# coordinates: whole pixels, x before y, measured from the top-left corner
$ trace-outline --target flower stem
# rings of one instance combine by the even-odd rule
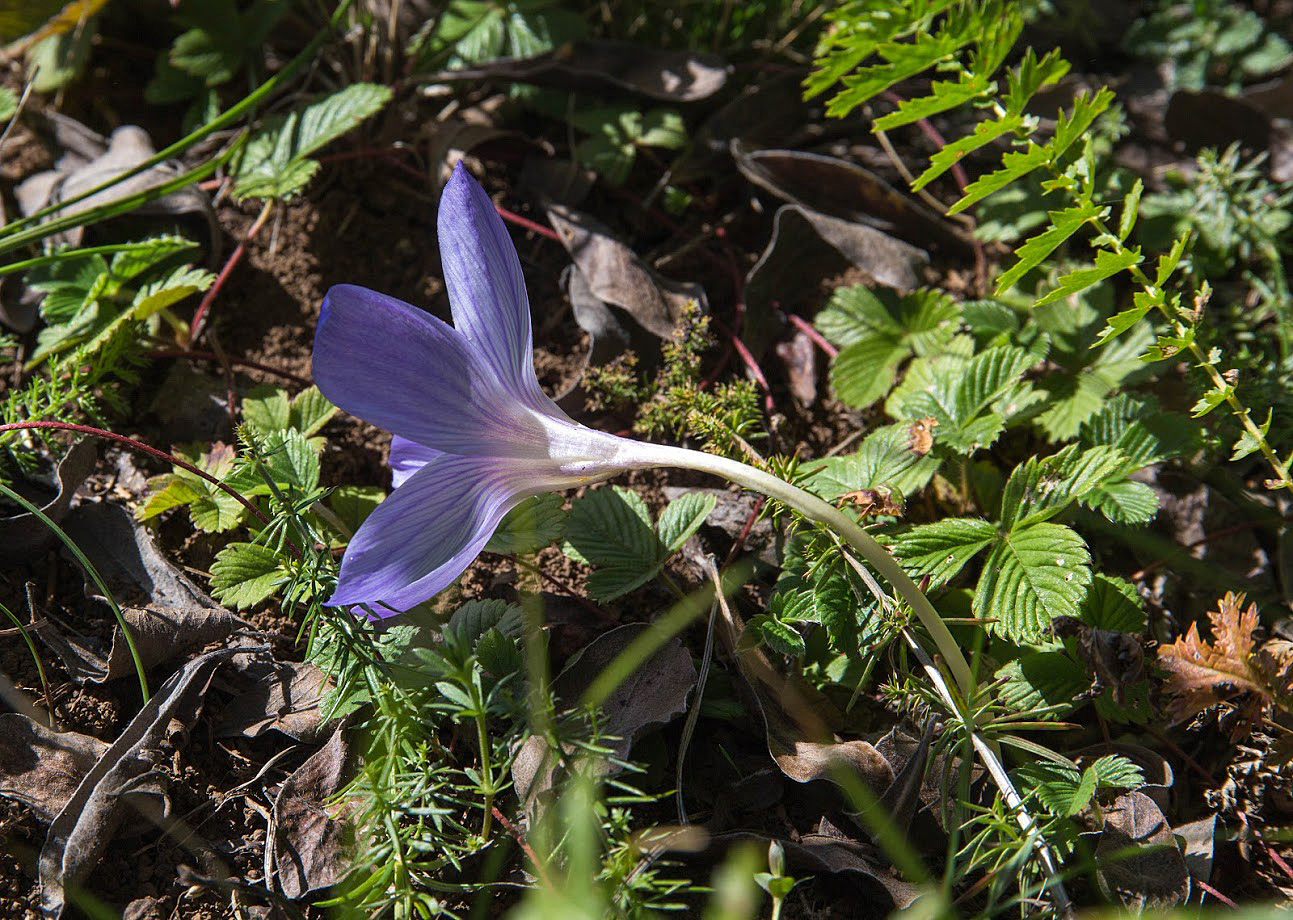
[[[854,521],[821,498],[764,471],[730,459],[680,447],[644,444],[644,460],[648,454],[653,464],[685,468],[713,474],[782,502],[807,518],[830,528],[872,565],[910,607],[929,634],[966,700],[973,700],[977,682],[959,646],[941,617],[925,595],[883,546]]]

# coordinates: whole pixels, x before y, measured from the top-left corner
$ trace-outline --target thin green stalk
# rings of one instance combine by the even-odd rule
[[[30,633],[20,619],[4,604],[0,602],[0,609],[13,623],[28,647],[37,671],[49,715],[49,723],[51,727],[55,726],[56,720],[53,705],[46,674],[41,657]]]
[[[54,533],[75,557],[89,575],[112,610],[130,652],[138,678],[143,699],[146,703],[150,697],[145,670],[131,628],[101,575],[82,551],[60,526],[43,513],[39,508],[4,484],[0,482],[0,494],[33,515]]]
[[[478,681],[473,681],[473,695],[475,699],[475,720],[480,750],[481,773],[484,796],[481,840],[488,841],[491,835],[495,789],[490,743],[486,721],[485,705],[480,693]]]
[[[954,637],[927,597],[888,552],[856,522],[822,499],[769,473],[727,458],[669,445],[650,445],[651,458],[658,464],[711,473],[782,502],[807,518],[831,529],[860,554],[894,589],[909,606],[929,634],[959,687],[964,699],[971,700],[975,698],[976,682],[971,669]]]

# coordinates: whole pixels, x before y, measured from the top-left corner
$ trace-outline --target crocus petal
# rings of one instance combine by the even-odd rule
[[[435,450],[465,455],[546,455],[546,437],[533,414],[502,389],[496,375],[482,364],[460,332],[430,314],[388,296],[360,287],[340,284],[330,289],[324,299],[315,339],[313,373],[320,390],[333,404],[375,425]]]
[[[565,417],[539,388],[534,370],[530,308],[519,260],[513,242],[489,197],[460,163],[455,169],[442,194],[438,217],[438,232],[444,277],[455,327],[470,341],[480,360],[487,364],[512,396],[539,412]]]
[[[397,611],[404,611],[439,592],[457,578],[483,548],[505,513],[527,496],[570,484],[557,470],[524,460],[443,455],[428,463],[412,475],[367,518],[351,540],[343,558],[336,591],[327,604],[334,606],[381,603]],[[374,613],[383,614],[382,607],[373,607]]]
[[[392,471],[392,482],[394,487],[399,487],[415,472],[443,453],[395,434],[391,441],[388,461]]]

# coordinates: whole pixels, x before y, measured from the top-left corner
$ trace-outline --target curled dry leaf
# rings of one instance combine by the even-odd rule
[[[23,802],[43,822],[50,822],[65,806],[83,779],[108,748],[108,744],[95,738],[75,732],[56,732],[19,713],[1,713],[0,718],[0,796]]]
[[[41,512],[56,523],[61,523],[67,513],[73,495],[93,470],[97,457],[96,447],[92,439],[81,439],[74,443],[54,470],[53,482],[49,485],[29,483],[30,488],[16,488],[41,508]],[[53,544],[57,537],[39,518],[28,512],[0,518],[0,562],[15,564],[24,563],[36,558]]]
[[[99,572],[110,583],[135,585],[145,603],[123,605],[123,615],[130,628],[145,669],[182,658],[210,643],[224,641],[242,622],[217,604],[163,557],[145,527],[136,524],[125,509],[109,504],[88,504],[79,506],[67,519],[65,530]],[[88,639],[64,635],[49,621],[36,630],[38,636],[62,658],[74,680],[104,682],[135,673],[134,661],[119,625],[114,628],[107,652]],[[88,595],[105,604],[87,575],[86,588]]]
[[[256,659],[248,663],[236,680],[240,691],[221,713],[216,732],[218,737],[244,736],[254,738],[270,730],[277,730],[302,743],[314,743],[318,741],[324,728],[320,706],[321,697],[328,684],[328,676],[310,663]]]
[[[1172,699],[1168,712],[1174,722],[1183,721],[1218,703],[1236,701],[1246,698],[1247,705],[1241,705],[1241,717],[1231,734],[1241,738],[1261,719],[1272,702],[1286,704],[1292,690],[1288,681],[1293,672],[1293,644],[1280,640],[1267,643],[1259,655],[1253,633],[1259,623],[1256,603],[1243,610],[1244,595],[1230,592],[1219,602],[1217,610],[1209,613],[1213,635],[1212,642],[1201,639],[1196,623],[1192,623],[1186,635],[1158,649],[1158,664],[1169,673],[1164,688]]]
[[[207,686],[216,670],[233,656],[250,652],[246,649],[220,649],[191,660],[156,691],[121,734],[101,756],[51,823],[39,860],[42,912],[55,920],[63,915],[67,890],[76,886],[92,870],[124,819],[137,803],[145,813],[165,815],[168,804],[161,774],[154,767],[162,755],[160,746],[172,729],[172,721],[186,726],[194,723],[202,705]]]
[[[1134,791],[1122,794],[1103,812],[1104,828],[1096,848],[1097,880],[1105,896],[1137,909],[1163,909],[1181,904],[1189,897],[1191,883],[1185,860],[1177,844],[1169,823],[1156,803],[1144,793]]]
[[[272,815],[272,848],[267,853],[267,860],[273,859],[273,874],[283,895],[295,899],[333,884],[344,875],[350,862],[344,857],[351,842],[351,811],[347,804],[330,804],[345,785],[349,748],[345,738],[345,728],[341,726],[336,729],[329,741],[285,780],[275,800]]]
[[[628,756],[634,742],[651,727],[665,724],[685,711],[687,699],[696,682],[697,673],[690,654],[678,639],[671,639],[622,681],[602,706],[598,725],[613,753],[611,758],[598,758],[596,768],[605,775],[619,772],[615,762]],[[561,709],[575,706],[600,675],[640,636],[652,628],[649,624],[630,624],[613,629],[597,638],[573,657],[552,684],[553,693]],[[519,749],[512,766],[512,776],[518,796],[530,811],[538,804],[539,797],[552,788],[556,781],[556,761],[542,736],[532,736]]]
[[[68,116],[50,113],[45,116],[55,145],[62,153],[54,169],[31,176],[16,187],[14,192],[24,215],[31,215],[49,206],[56,206],[131,171],[153,157],[156,151],[147,132],[138,126],[126,125],[117,128],[109,138],[104,138]],[[180,171],[176,164],[163,162],[56,212],[54,218],[79,214],[127,196],[147,191],[176,177]],[[192,185],[139,207],[136,213],[173,216],[194,213],[204,219],[204,228],[213,247],[220,241],[220,235],[213,208],[207,195]],[[86,228],[79,226],[53,237],[53,243],[79,246]]]

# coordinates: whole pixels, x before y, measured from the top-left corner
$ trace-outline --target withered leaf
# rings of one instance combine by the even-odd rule
[[[1096,849],[1097,881],[1107,897],[1119,899],[1125,905],[1139,909],[1167,908],[1183,903],[1189,896],[1191,884],[1184,857],[1177,846],[1171,827],[1156,803],[1141,792],[1132,791],[1120,795],[1104,813],[1104,828]]]
[[[919,456],[926,456],[933,447],[934,441],[933,429],[938,425],[938,420],[932,417],[927,416],[911,423],[909,430],[909,450]]]
[[[33,499],[33,504],[39,504],[43,513],[56,523],[61,523],[67,513],[72,496],[93,470],[98,455],[93,439],[84,438],[74,443],[56,467],[53,486],[53,496],[43,501]],[[25,511],[19,514],[0,518],[0,562],[21,563],[29,561],[37,557],[56,541],[53,531],[33,514]]]
[[[284,782],[274,803],[272,844],[278,884],[284,896],[295,899],[333,884],[343,876],[350,862],[344,858],[349,841],[351,812],[346,805],[328,805],[345,784],[348,753],[344,726],[339,726],[326,744],[309,758]]]
[[[84,777],[109,747],[106,742],[75,732],[56,732],[19,713],[1,713],[0,718],[0,796],[20,801],[28,807],[44,822],[50,821],[66,804]]]
[[[1243,610],[1244,595],[1228,592],[1218,605],[1218,610],[1209,612],[1214,640],[1210,642],[1201,638],[1196,623],[1192,623],[1186,635],[1158,649],[1158,664],[1169,673],[1164,689],[1172,698],[1168,713],[1174,722],[1183,721],[1217,703],[1228,701],[1248,692],[1267,699],[1270,695],[1266,682],[1253,664],[1255,645],[1253,633],[1259,622],[1256,603]]]

